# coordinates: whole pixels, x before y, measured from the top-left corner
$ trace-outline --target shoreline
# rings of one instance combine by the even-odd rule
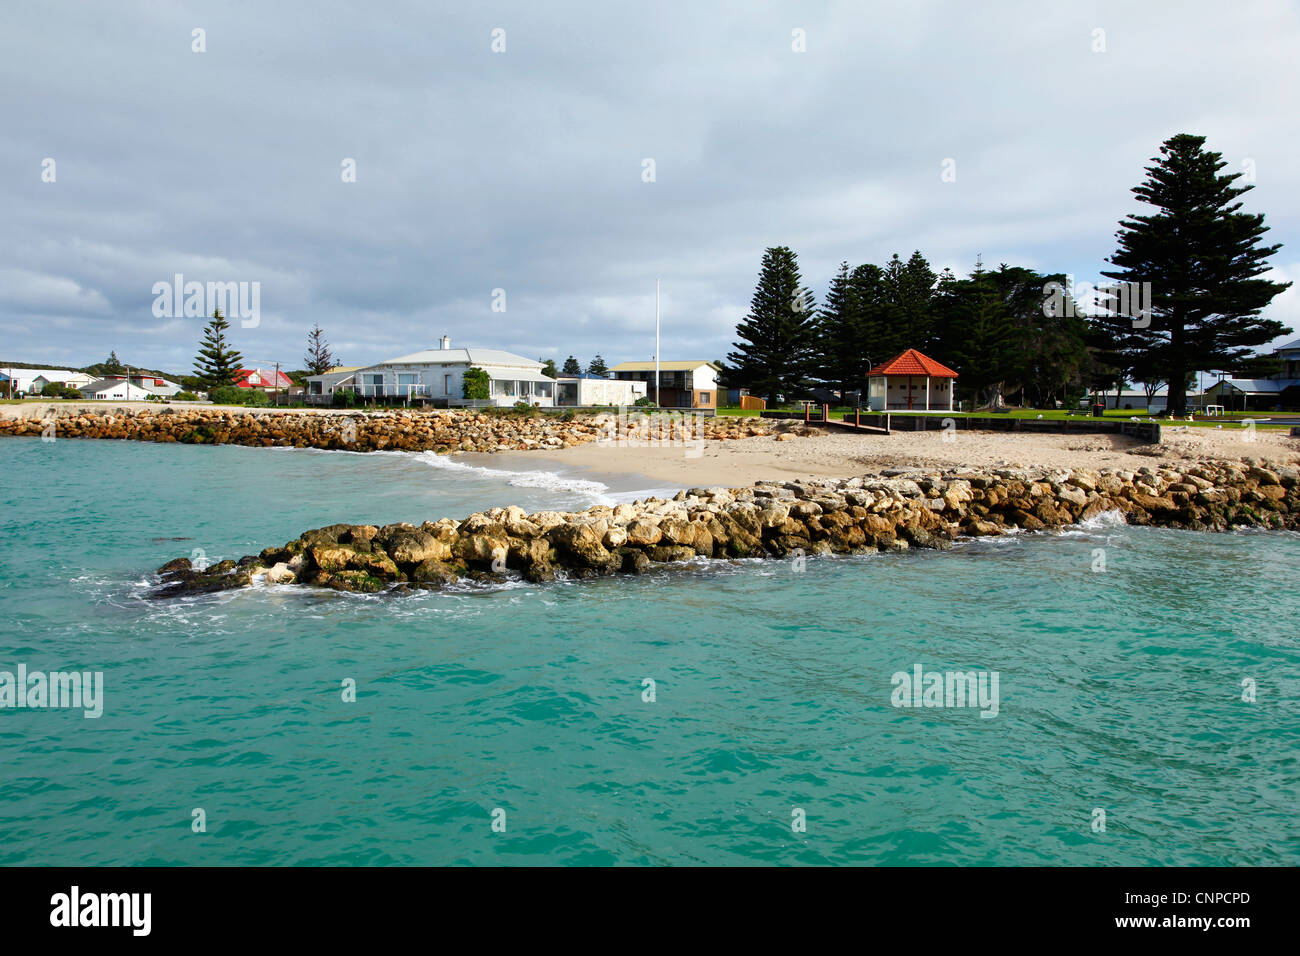
[[[1118,434],[982,431],[899,431],[882,435],[830,430],[793,421],[745,418],[703,419],[703,438],[679,430],[651,437],[648,433],[611,440],[609,423],[594,416],[551,416],[495,414],[458,410],[432,413],[397,410],[383,412],[212,406],[187,409],[150,403],[63,406],[35,403],[0,407],[0,435],[299,448],[360,452],[387,451],[436,453],[454,462],[491,471],[534,472],[558,468],[607,487],[613,496],[696,487],[736,487],[760,482],[844,479],[870,474],[1011,468],[1138,470],[1150,466],[1176,468],[1202,462],[1250,465],[1266,461],[1282,467],[1300,466],[1300,440],[1284,432],[1227,427],[1214,429],[1167,425],[1155,444]]]
[[[1300,466],[1300,441],[1284,433],[1164,429],[1159,444],[1146,444],[1126,436],[968,432],[897,432],[881,436],[821,431],[806,437],[776,435],[704,442],[697,458],[685,447],[593,443],[527,452],[529,460],[608,473],[613,467],[677,488],[748,485],[756,482],[840,479],[899,471],[934,473],[952,470],[1019,469],[1114,469],[1135,471],[1145,467],[1180,468],[1194,462],[1254,464],[1264,459],[1280,466]]]

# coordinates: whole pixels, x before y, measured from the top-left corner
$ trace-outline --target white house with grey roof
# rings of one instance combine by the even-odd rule
[[[1224,377],[1206,390],[1206,402],[1224,405],[1229,410],[1253,410],[1272,411],[1300,408],[1300,338],[1276,347],[1272,354],[1280,363],[1279,371],[1265,378],[1255,379]]]
[[[449,337],[443,335],[438,348],[410,353],[357,369],[348,376],[349,381],[328,382],[325,376],[312,376],[307,381],[310,395],[314,379],[321,379],[321,392],[349,387],[364,399],[394,399],[440,402],[445,401],[450,405],[464,404],[464,375],[471,368],[480,368],[489,376],[489,405],[510,406],[520,401],[544,407],[554,406],[556,381],[542,372],[542,363],[503,350],[479,348],[452,349]]]

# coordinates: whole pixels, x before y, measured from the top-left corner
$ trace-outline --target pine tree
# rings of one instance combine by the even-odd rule
[[[1281,247],[1257,245],[1266,231],[1263,215],[1242,212],[1238,198],[1254,187],[1232,185],[1242,174],[1219,174],[1225,165],[1221,153],[1204,150],[1205,137],[1181,133],[1164,142],[1143,183],[1131,190],[1139,200],[1155,208],[1152,214],[1132,214],[1120,222],[1117,251],[1108,261],[1117,268],[1102,275],[1124,283],[1150,283],[1152,308],[1149,316],[1104,315],[1098,323],[1116,351],[1129,362],[1161,368],[1160,378],[1168,384],[1168,410],[1175,415],[1186,412],[1186,381],[1195,370],[1250,368],[1254,348],[1290,331],[1279,322],[1258,317],[1261,310],[1290,285],[1258,278],[1270,268],[1266,260]]]
[[[933,299],[938,277],[920,252],[915,250],[902,269],[899,304],[906,341],[902,348],[916,348],[924,351],[932,347],[934,334]]]
[[[850,276],[854,299],[858,312],[857,344],[855,350],[855,357],[859,363],[857,377],[864,379],[870,369],[896,355],[902,349],[895,349],[896,342],[889,327],[889,311],[884,280],[884,270],[873,264],[864,264],[855,268]]]
[[[553,379],[558,378],[558,372],[554,360],[550,359],[543,360],[539,357],[538,361],[543,363],[542,373]]]
[[[994,407],[1000,403],[1004,382],[1016,372],[1019,343],[1014,321],[992,274],[978,265],[969,279],[959,281],[950,292],[952,298],[947,357],[959,375],[958,383],[962,390],[972,395],[977,405],[984,404]]]
[[[1021,392],[1023,403],[1045,408],[1066,397],[1067,389],[1072,383],[1076,390],[1090,361],[1085,343],[1086,325],[1067,287],[1068,279],[1063,275],[1045,275],[1023,267],[1013,267],[1004,263],[990,276],[1011,321],[1012,334],[1016,347],[1007,369],[1009,383],[1003,393]],[[1059,311],[1045,293],[1053,281],[1062,289]]]
[[[212,319],[204,329],[204,334],[193,369],[205,390],[233,384],[238,370],[242,365],[244,356],[229,347],[224,333],[231,327],[218,310],[214,310]]]
[[[314,325],[312,330],[308,335],[308,349],[304,361],[307,371],[312,375],[323,375],[338,364],[324,338],[324,334],[318,325]]]
[[[608,368],[601,355],[597,354],[590,363],[587,370],[589,374],[597,375],[603,377],[608,376]]]
[[[577,359],[571,354],[565,361],[562,367],[562,374],[566,376],[575,376],[581,374],[581,367]]]
[[[817,322],[817,377],[842,393],[860,388],[854,374],[861,333],[861,311],[858,306],[848,263],[844,260],[830,283],[825,303],[820,309]]]
[[[786,246],[765,249],[758,282],[752,299],[750,312],[737,326],[736,350],[727,356],[739,382],[774,403],[780,395],[797,393],[805,390],[815,369],[818,343],[817,320],[813,295],[803,286],[795,253]]]
[[[110,354],[101,367],[104,375],[120,375],[126,373],[126,367],[121,363],[116,354],[114,349]]]

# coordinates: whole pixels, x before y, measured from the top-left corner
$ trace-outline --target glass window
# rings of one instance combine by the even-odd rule
[[[552,397],[552,383],[546,382],[539,382],[534,384],[534,394],[539,397],[543,397],[548,398]]]

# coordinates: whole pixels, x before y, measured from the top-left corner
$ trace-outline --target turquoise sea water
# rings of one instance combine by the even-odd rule
[[[1201,535],[1100,523],[1085,530],[963,543],[950,552],[809,559],[801,572],[790,562],[720,563],[627,578],[390,597],[262,588],[164,604],[143,598],[153,567],[198,548],[212,561],[249,553],[333,521],[418,521],[511,503],[531,509],[585,507],[615,492],[511,458],[507,475],[412,456],[11,438],[1,441],[4,548],[0,550],[0,670],[102,670],[105,714],[95,721],[70,710],[0,709],[0,864],[844,864],[1293,865],[1300,861],[1300,686],[1295,577],[1300,535]],[[927,669],[999,672],[999,714],[984,720],[976,709],[891,707],[892,674]],[[207,833],[192,832],[193,809],[205,810]],[[356,680],[357,701],[342,701],[344,679]],[[1245,678],[1257,683],[1255,703],[1241,701]],[[1106,811],[1106,832],[1093,832],[1094,810]],[[492,830],[494,809],[505,810],[505,833]],[[791,830],[796,808],[806,816],[806,833]],[[655,681],[655,701],[643,700],[644,679]]]

